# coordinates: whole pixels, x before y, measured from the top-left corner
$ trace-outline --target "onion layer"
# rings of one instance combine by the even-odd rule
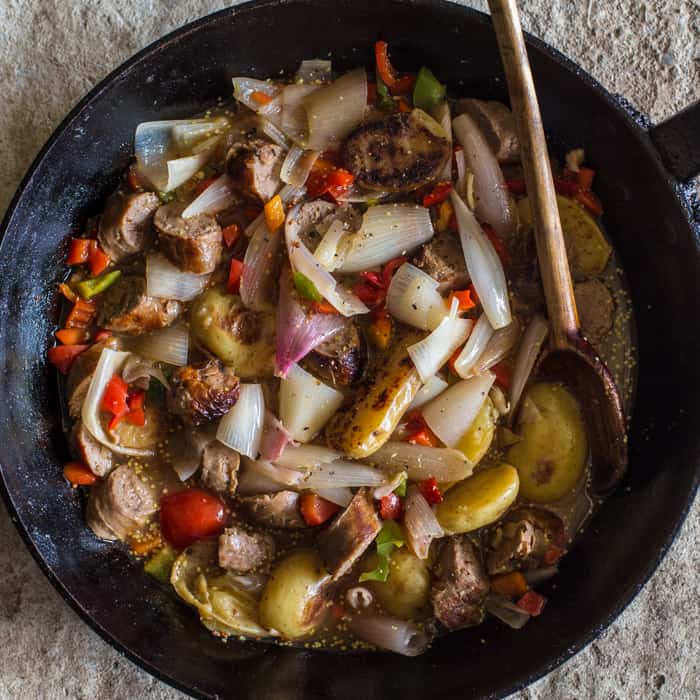
[[[241,384],[239,397],[236,403],[222,418],[217,429],[216,437],[219,441],[243,455],[253,459],[257,457],[262,436],[265,408],[263,391],[261,384]]]
[[[494,332],[494,330],[485,314],[482,314],[476,323],[467,342],[454,363],[454,367],[458,375],[463,378],[469,377],[472,373],[473,367],[486,348]]]
[[[415,485],[408,486],[403,523],[408,543],[418,559],[427,559],[432,539],[441,538],[445,534],[431,507]]]
[[[179,322],[170,326],[139,337],[134,341],[134,350],[139,354],[152,360],[158,361],[177,366],[184,366],[188,363],[189,343],[189,331],[184,323]]]
[[[397,271],[393,277],[387,292],[387,309],[393,317],[402,322],[422,330],[429,330],[437,327],[448,312],[445,301],[438,291],[438,282],[421,270],[410,263],[404,263]]]
[[[349,623],[352,632],[358,637],[378,647],[409,657],[417,656],[425,651],[429,643],[429,636],[414,623],[386,616],[364,614],[352,617]]]
[[[190,218],[200,214],[205,214],[214,215],[230,207],[236,200],[233,190],[233,182],[227,174],[224,174],[211,184],[184,209],[181,215],[183,219]]]
[[[546,320],[537,313],[531,320],[525,332],[517,354],[510,392],[511,413],[513,417],[516,413],[516,409],[525,386],[546,338],[548,333],[548,325]]]
[[[448,388],[448,383],[439,376],[435,375],[428,379],[426,383],[421,388],[416,395],[408,410],[410,411],[418,409],[436,397]]]
[[[418,481],[434,476],[439,482],[461,481],[471,475],[474,467],[461,451],[449,448],[440,448],[415,445],[404,442],[388,442],[372,454],[366,461],[376,465],[386,470],[406,470],[410,481]]]
[[[150,253],[146,261],[146,274],[147,292],[148,296],[185,301],[190,301],[200,294],[204,289],[211,275],[201,275],[182,271],[161,255]]]
[[[467,339],[473,324],[472,320],[449,316],[443,319],[437,327],[425,338],[407,348],[408,353],[424,383],[439,371],[442,366],[446,364],[452,355]]]

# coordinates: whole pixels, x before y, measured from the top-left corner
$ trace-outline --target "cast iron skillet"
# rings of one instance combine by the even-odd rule
[[[0,345],[3,391],[0,406],[0,455],[4,498],[26,543],[57,590],[100,635],[149,672],[198,697],[355,698],[499,697],[529,683],[570,657],[602,631],[632,599],[663,557],[687,512],[700,478],[700,367],[700,328],[697,323],[700,271],[698,225],[673,173],[686,178],[700,171],[700,108],[650,131],[581,70],[538,40],[529,38],[531,59],[546,127],[555,144],[583,147],[598,173],[597,189],[606,207],[605,221],[628,274],[639,328],[639,384],[630,443],[630,468],[625,481],[604,505],[574,551],[565,558],[555,591],[543,616],[516,633],[496,621],[440,640],[423,656],[411,659],[385,654],[346,655],[305,651],[253,643],[219,642],[204,630],[193,611],[144,574],[120,547],[97,541],[85,526],[79,493],[69,488],[60,474],[66,455],[54,374],[44,360],[57,316],[56,282],[61,274],[65,239],[89,215],[97,212],[130,160],[134,128],[140,121],[188,116],[231,92],[230,77],[238,74],[264,77],[293,72],[300,58],[332,55],[337,68],[371,62],[373,41],[388,39],[398,66],[431,66],[456,94],[506,99],[497,47],[488,16],[446,2],[355,0],[262,0],[222,11],[161,39],[113,73],[85,98],[56,131],[27,174],[4,221],[0,266]],[[667,156],[665,168],[652,139],[655,135]]]

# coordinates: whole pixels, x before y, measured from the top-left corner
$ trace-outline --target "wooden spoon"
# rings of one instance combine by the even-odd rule
[[[627,464],[627,441],[625,417],[617,387],[608,369],[592,346],[581,334],[570,272],[540,112],[515,0],[488,0],[504,67],[520,145],[526,186],[531,205],[539,264],[550,325],[550,346],[538,369],[545,375],[564,382],[573,390],[583,410],[591,445],[594,489],[599,493],[611,490],[623,475]]]

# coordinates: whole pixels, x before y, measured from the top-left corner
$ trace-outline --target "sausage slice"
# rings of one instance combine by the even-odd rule
[[[344,327],[318,346],[305,357],[302,364],[308,371],[320,378],[328,381],[336,386],[348,386],[359,380],[363,372],[366,356],[365,350],[361,335],[355,323],[347,318]]]
[[[234,144],[227,155],[227,169],[242,195],[264,203],[271,199],[277,191],[281,183],[280,176],[281,167],[285,158],[285,152],[280,146],[260,139],[255,139],[246,144]]]
[[[507,106],[497,101],[485,101],[473,99],[463,99],[458,101],[455,106],[455,116],[465,113],[472,117],[484,135],[496,156],[497,160],[502,163],[509,163],[518,162],[520,155],[520,147],[516,132],[513,114]]]
[[[142,252],[150,246],[152,239],[152,226],[154,214],[161,202],[155,193],[147,192],[128,194],[122,191],[118,190],[109,197],[100,219],[99,228],[97,236],[100,245],[113,262],[119,262],[125,258]]]

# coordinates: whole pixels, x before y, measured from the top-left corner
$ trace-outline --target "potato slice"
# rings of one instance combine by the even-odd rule
[[[562,384],[543,382],[532,386],[524,397],[523,406],[530,405],[525,420],[521,411],[520,433],[523,439],[508,450],[507,458],[519,471],[522,497],[540,503],[552,503],[567,495],[577,484],[584,472],[588,453],[588,446],[583,415],[575,398]]]
[[[498,414],[490,397],[487,397],[473,422],[456,446],[472,464],[476,465],[485,455],[489,450],[495,434]]]
[[[557,202],[572,275],[576,281],[596,276],[602,273],[606,266],[610,257],[612,249],[598,225],[582,206],[572,199],[561,195],[557,195]],[[525,197],[518,202],[518,211],[520,223],[527,229],[531,229],[533,225],[529,199]]]

